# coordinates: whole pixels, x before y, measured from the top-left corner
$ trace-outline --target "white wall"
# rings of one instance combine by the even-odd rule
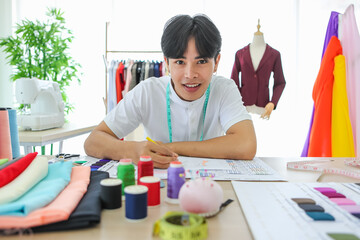
[[[7,64],[6,55],[0,50],[0,107],[13,107],[13,97],[12,93],[13,89],[13,84],[10,80],[11,71],[11,67]],[[10,36],[12,33],[12,8],[12,0],[0,0],[0,38],[4,38]]]
[[[160,50],[160,40],[164,23],[171,17],[177,14],[183,13],[192,15],[201,12],[207,14],[215,23],[221,32],[223,40],[222,57],[218,71],[218,75],[230,76],[236,51],[251,42],[259,19],[262,31],[268,44],[281,52],[284,73],[287,84],[277,108],[273,113],[269,121],[261,120],[254,116],[254,120],[258,141],[258,156],[300,156],[308,130],[313,104],[311,96],[313,84],[315,80],[319,69],[324,39],[327,26],[331,11],[337,11],[342,14],[349,4],[354,4],[359,25],[360,9],[360,0],[271,0],[238,1],[226,0],[204,0],[200,1],[188,0],[178,1],[160,0],[154,1],[142,0],[132,1],[110,0],[75,0],[14,0],[17,4],[17,19],[40,19],[44,14],[46,7],[60,7],[65,13],[68,28],[72,29],[75,37],[72,47],[73,57],[83,65],[83,73],[81,86],[74,84],[68,91],[70,99],[76,104],[76,111],[72,116],[74,120],[88,118],[99,121],[104,117],[105,109],[102,99],[105,95],[105,71],[102,56],[105,50],[105,22],[110,20],[109,50]],[[139,58],[139,56],[118,55],[114,56],[109,55],[118,59]],[[143,59],[162,58],[158,55],[143,55]],[[75,141],[80,143],[82,149],[82,139]],[[68,141],[64,143],[64,150],[67,146]]]

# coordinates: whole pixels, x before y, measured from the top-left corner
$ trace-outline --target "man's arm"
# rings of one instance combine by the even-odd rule
[[[179,155],[197,157],[215,158],[226,159],[235,159],[252,160],[256,153],[256,149],[257,145],[255,132],[253,124],[251,120],[245,120],[237,123],[230,127],[226,133],[226,135],[207,140],[202,141],[184,142],[177,142],[165,144],[167,146]]]
[[[170,162],[177,160],[177,154],[173,152],[168,148],[161,144],[156,144],[151,142],[145,141],[138,142],[134,141],[121,141],[111,130],[103,120],[91,133],[86,140],[84,144],[84,148],[87,155],[92,156],[98,158],[106,158],[115,160],[119,160],[125,158],[129,158],[133,160],[133,162],[137,164],[141,155],[147,155],[151,156],[155,167],[163,168],[167,168]]]

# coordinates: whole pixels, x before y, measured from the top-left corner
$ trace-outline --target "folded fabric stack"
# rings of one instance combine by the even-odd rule
[[[37,156],[37,153],[31,153],[17,160],[10,161],[4,164],[0,165],[0,232],[5,235],[24,232],[25,229],[34,232],[61,230],[90,227],[100,222],[101,207],[100,194],[100,180],[110,177],[108,173],[99,171],[91,172],[90,167],[82,166],[73,167],[72,162],[61,161],[49,165],[46,157],[41,156]]]

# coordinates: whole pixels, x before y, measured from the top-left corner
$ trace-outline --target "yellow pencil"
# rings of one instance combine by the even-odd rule
[[[156,144],[159,144],[157,143],[149,137],[146,137],[147,140]]]

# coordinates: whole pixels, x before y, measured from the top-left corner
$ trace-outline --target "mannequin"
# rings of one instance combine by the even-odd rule
[[[257,30],[254,34],[253,41],[247,46],[237,52],[232,72],[231,78],[235,81],[238,86],[243,98],[244,104],[249,112],[260,115],[260,118],[265,119],[269,119],[272,112],[275,108],[285,86],[285,81],[282,70],[281,63],[280,53],[265,43],[264,35],[260,30],[260,20],[258,20]],[[274,72],[274,81],[273,96],[270,102],[269,96],[268,83],[271,72]],[[241,84],[239,78],[239,72],[242,71]],[[251,64],[249,63],[251,59]]]
[[[266,44],[265,42],[263,33],[260,30],[260,19],[258,19],[257,32],[254,33],[253,41],[250,45],[250,54],[253,66],[255,71],[256,71],[263,56],[266,48]],[[246,106],[248,112],[258,114],[260,115],[260,118],[269,120],[270,116],[271,113],[274,108],[274,103],[270,102],[264,107],[266,108],[256,106],[255,104],[250,106]]]

